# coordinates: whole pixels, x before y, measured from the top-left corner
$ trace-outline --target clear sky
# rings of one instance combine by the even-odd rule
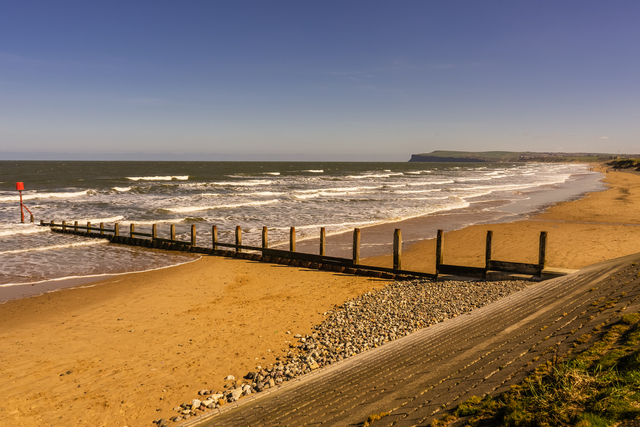
[[[408,160],[411,154],[440,149],[460,150],[569,151],[640,153],[640,1],[562,1],[353,0],[103,1],[4,1],[0,5],[0,158],[105,158],[235,160]]]

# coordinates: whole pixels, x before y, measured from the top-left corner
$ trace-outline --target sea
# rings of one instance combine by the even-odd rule
[[[260,245],[262,226],[268,226],[270,246],[286,248],[291,226],[295,226],[300,250],[315,251],[315,242],[324,226],[328,236],[348,236],[354,228],[361,228],[363,237],[362,257],[390,252],[392,238],[366,239],[367,233],[382,225],[411,224],[410,220],[430,218],[437,224],[430,228],[416,225],[404,244],[434,236],[434,227],[449,229],[485,222],[505,222],[525,217],[555,203],[580,197],[587,192],[603,190],[602,175],[581,164],[534,163],[441,163],[293,162],[264,162],[52,161],[0,161],[0,288],[27,286],[72,277],[96,277],[161,268],[193,261],[194,255],[109,244],[104,240],[52,233],[49,228],[39,226],[40,221],[104,223],[109,229],[117,222],[123,235],[127,235],[129,224],[134,223],[137,231],[150,232],[152,224],[157,224],[160,237],[168,237],[171,224],[175,225],[178,239],[189,240],[190,226],[196,223],[198,246],[211,246],[211,225],[217,225],[219,241],[234,242],[235,226],[241,225],[244,245]],[[25,223],[21,223],[20,200],[16,182],[23,182],[22,201],[35,217],[35,224],[29,223],[29,213],[25,210]],[[332,247],[328,238],[327,255],[347,256],[349,248],[344,243]]]

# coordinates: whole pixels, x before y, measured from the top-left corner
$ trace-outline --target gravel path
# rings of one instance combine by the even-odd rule
[[[327,317],[320,325],[315,326],[315,332],[304,336],[296,335],[297,344],[290,344],[290,352],[276,364],[263,368],[259,366],[238,382],[232,377],[224,378],[234,384],[221,391],[200,390],[198,398],[175,408],[176,414],[168,420],[162,418],[154,421],[159,426],[169,425],[169,421],[178,422],[249,395],[271,388],[302,375],[402,337],[422,328],[459,316],[486,305],[527,287],[531,282],[519,281],[479,282],[412,280],[390,283],[381,289],[366,293],[325,313]]]

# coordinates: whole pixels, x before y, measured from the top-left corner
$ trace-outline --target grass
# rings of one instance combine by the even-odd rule
[[[489,425],[512,426],[613,426],[621,421],[640,418],[640,313],[624,314],[620,320],[609,327],[603,337],[588,348],[564,361],[546,362],[520,384],[513,386],[511,390],[495,398],[489,396],[482,398],[474,396],[462,403],[451,413],[431,424],[443,426],[467,416],[466,425],[472,426]]]

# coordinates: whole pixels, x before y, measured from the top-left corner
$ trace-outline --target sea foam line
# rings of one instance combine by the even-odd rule
[[[83,190],[85,191],[73,192],[49,193],[31,193],[23,194],[22,199],[25,200],[41,199],[46,198],[65,198],[78,197],[82,196],[87,195],[90,190]],[[0,202],[20,202],[20,195],[17,196],[10,196],[0,197]]]
[[[13,250],[1,252],[0,251],[0,255],[22,253],[29,252],[44,251],[64,248],[80,246],[87,246],[110,243],[106,240],[97,240],[99,241],[94,241],[75,243],[70,244],[56,245],[43,247],[39,247],[24,249]]]
[[[188,180],[189,176],[188,175],[186,176],[154,176],[132,177],[125,177],[128,179],[134,181],[170,181],[174,179],[177,180]]]
[[[235,208],[249,206],[255,206],[271,204],[280,202],[280,199],[274,199],[272,200],[233,204],[224,205],[204,206],[193,206],[173,208],[164,208],[165,211],[176,212],[190,212],[206,210],[220,209],[231,208]]]

